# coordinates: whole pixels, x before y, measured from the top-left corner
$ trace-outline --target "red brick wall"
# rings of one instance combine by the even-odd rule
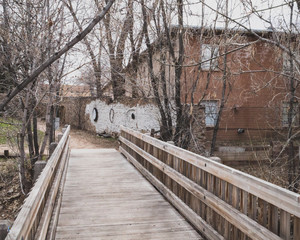
[[[281,109],[282,101],[286,101],[288,89],[288,79],[284,78],[280,73],[282,69],[282,59],[281,52],[273,46],[259,42],[236,52],[229,54],[227,59],[228,73],[227,77],[230,87],[227,84],[227,91],[228,97],[220,124],[220,130],[218,134],[218,141],[237,141],[253,139],[261,140],[272,135],[277,135],[274,129],[278,129],[282,130],[281,117]],[[198,81],[194,97],[194,103],[198,103],[200,99],[209,100],[220,100],[222,91],[222,83],[223,72],[219,70],[208,73],[208,71],[198,71],[198,66],[184,68],[182,76],[182,100],[191,103],[191,94],[194,83]],[[188,44],[185,45],[186,65],[190,65],[199,61],[200,49],[201,43],[198,36],[192,35],[188,39]],[[235,41],[246,42],[255,40],[252,36],[247,36]],[[215,39],[209,39],[217,44],[221,41],[217,36]],[[236,133],[238,128],[242,128],[246,131],[241,134]],[[223,68],[222,57],[218,60],[220,68]],[[208,129],[207,138],[210,139],[212,131]],[[232,46],[228,49],[233,49],[237,46]],[[220,55],[223,50],[220,46]],[[209,41],[205,38],[202,42]],[[207,81],[209,75],[209,84]],[[295,94],[299,95],[299,91]]]

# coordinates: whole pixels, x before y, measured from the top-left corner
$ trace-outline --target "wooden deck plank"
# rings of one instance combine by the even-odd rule
[[[117,234],[105,236],[99,236],[100,235],[94,234],[98,236],[94,237],[88,236],[88,239],[91,240],[107,239],[116,240],[125,240],[123,239],[138,240],[144,239],[159,240],[163,239],[166,240],[173,240],[192,239],[196,239],[193,231],[182,231],[180,232],[165,232],[151,233],[123,234],[122,235],[120,231],[118,236]],[[86,236],[82,236],[78,235],[79,236],[64,237],[66,236],[56,238],[56,239],[60,239],[81,240],[86,240],[87,238]]]
[[[72,150],[63,196],[58,224],[56,234],[56,239],[203,239],[184,219],[155,189],[119,152],[113,149],[94,149],[92,150],[83,149],[79,150]]]
[[[191,235],[192,237],[194,231],[191,227],[187,225],[185,221],[170,221],[150,223],[125,224],[107,225],[102,225],[98,224],[90,226],[72,227],[66,227],[62,230],[61,239],[71,239],[76,232],[76,238],[83,238],[85,237],[89,239],[97,237],[100,237],[101,240],[104,237],[108,237],[112,239],[122,239],[126,238],[135,239],[149,239],[145,237],[150,235],[153,239],[154,235],[156,240],[160,237],[166,237],[170,239],[176,238],[185,234],[185,236]],[[180,238],[183,239],[189,239],[187,238]]]

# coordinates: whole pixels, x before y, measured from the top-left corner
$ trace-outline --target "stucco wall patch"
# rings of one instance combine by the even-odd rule
[[[85,110],[85,114],[89,115],[91,124],[95,126],[97,132],[99,133],[104,132],[111,133],[115,132],[119,133],[121,125],[137,130],[142,130],[149,131],[152,129],[159,130],[160,126],[159,119],[159,112],[156,106],[152,104],[141,105],[137,105],[133,107],[130,107],[120,103],[114,103],[109,105],[105,102],[97,99],[87,104]],[[93,117],[93,110],[97,108],[98,116],[97,121],[94,121]]]

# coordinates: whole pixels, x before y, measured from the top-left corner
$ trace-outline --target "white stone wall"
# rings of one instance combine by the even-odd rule
[[[120,103],[106,104],[104,101],[96,100],[86,106],[85,113],[89,114],[91,123],[95,126],[97,134],[106,131],[104,132],[111,133],[115,132],[119,133],[121,125],[137,130],[144,130],[150,132],[151,129],[159,130],[159,110],[154,104],[139,105],[132,107],[130,107]],[[98,112],[98,118],[96,122],[92,118],[92,112],[95,107]]]

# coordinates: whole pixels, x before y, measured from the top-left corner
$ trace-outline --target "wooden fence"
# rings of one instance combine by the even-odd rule
[[[122,127],[120,139],[121,144],[120,150],[127,158],[161,193],[208,239],[289,239],[300,240],[300,195],[216,162],[209,159],[158,140],[147,135]]]
[[[51,156],[42,172],[36,182],[30,193],[26,199],[11,229],[6,238],[6,240],[17,239],[17,240],[46,239],[46,235],[50,224],[51,216],[54,215],[52,225],[54,230],[58,214],[59,207],[54,212],[55,201],[57,200],[59,189],[61,186],[61,180],[65,177],[67,165],[67,161],[69,157],[69,139],[70,125],[64,131],[64,133],[56,148]],[[55,233],[48,232],[51,240]]]

